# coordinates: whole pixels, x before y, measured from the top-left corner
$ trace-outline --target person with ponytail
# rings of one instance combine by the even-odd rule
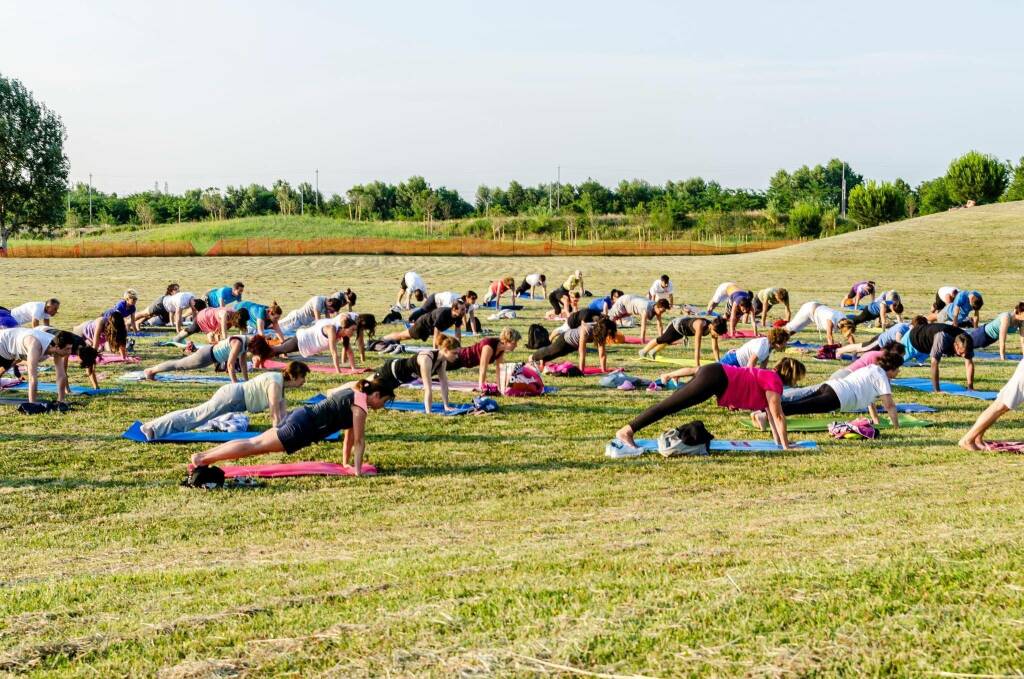
[[[244,334],[249,320],[249,312],[245,309],[237,310],[231,307],[223,307],[217,308],[207,307],[194,314],[191,325],[177,334],[174,339],[175,342],[180,342],[191,335],[200,332],[205,332],[209,343],[216,343],[221,339],[229,336],[228,328],[235,327]]]
[[[717,363],[708,364],[698,368],[683,368],[661,375],[662,381],[684,377],[693,377],[687,383],[660,402],[647,409],[618,431],[611,446],[624,456],[641,454],[634,437],[639,431],[663,419],[716,397],[718,406],[736,410],[760,411],[767,410],[773,424],[772,432],[776,443],[784,449],[790,448],[785,417],[782,408],[783,387],[794,386],[807,374],[804,364],[785,356],[776,365],[774,370],[751,367],[735,367]]]
[[[488,368],[492,363],[495,367],[495,382],[499,381],[502,365],[506,354],[515,351],[522,337],[518,330],[506,326],[497,337],[487,337],[468,347],[459,348],[456,360],[449,364],[448,369],[462,369],[478,367],[478,374],[477,389],[481,392],[485,391]]]
[[[193,456],[191,461],[196,467],[253,456],[283,452],[291,454],[340,431],[344,431],[343,464],[347,465],[352,457],[356,477],[361,475],[365,445],[365,425],[368,412],[382,408],[394,398],[394,390],[389,385],[374,381],[361,380],[332,389],[321,402],[297,408],[287,415],[280,424],[254,438],[233,440]]]
[[[588,343],[593,343],[597,348],[601,370],[607,372],[607,357],[606,346],[614,342],[617,334],[617,327],[614,321],[606,317],[602,317],[591,323],[584,323],[580,325],[554,337],[551,344],[536,351],[530,358],[530,362],[539,364],[539,370],[543,371],[546,362],[577,352],[579,357],[578,366],[581,372],[585,371],[586,363],[586,351]]]
[[[286,334],[293,334],[300,328],[309,326],[324,318],[330,317],[339,313],[344,305],[343,299],[336,297],[328,297],[320,295],[316,295],[309,298],[303,306],[290,312],[280,320],[280,327]]]
[[[166,288],[164,294],[159,297],[150,305],[143,310],[135,313],[132,320],[135,327],[138,328],[142,325],[162,326],[170,323],[171,317],[171,313],[165,304],[165,300],[179,292],[180,288],[179,283],[170,283]]]
[[[726,318],[721,316],[713,318],[693,316],[683,316],[675,319],[668,324],[664,332],[658,337],[652,340],[638,352],[641,358],[653,358],[665,347],[687,337],[694,337],[694,359],[696,367],[701,366],[701,352],[702,340],[704,336],[710,336],[715,361],[721,360],[719,338],[726,333],[728,325]]]
[[[498,309],[501,307],[501,298],[505,293],[509,293],[511,298],[510,304],[515,302],[515,282],[513,276],[507,276],[500,279],[492,281],[489,285],[488,290],[484,297],[483,304],[486,305],[493,301]]]
[[[69,381],[67,377],[68,373],[68,364],[70,356],[78,356],[80,367],[85,371],[93,389],[99,389],[98,379],[96,373],[96,367],[99,357],[99,352],[82,337],[67,331],[62,331],[51,328],[46,328],[47,332],[57,337],[58,346],[69,346],[71,351],[66,355],[59,355],[54,357],[55,365],[61,362],[65,379],[65,385]],[[60,389],[60,378],[58,377],[57,384]]]
[[[974,349],[984,348],[998,341],[1000,359],[1006,360],[1006,345],[1009,332],[1013,329],[1020,337],[1021,350],[1024,354],[1024,302],[1019,302],[1013,309],[1000,313],[990,322],[977,328],[971,329],[969,333],[974,343]]]
[[[784,352],[790,338],[790,333],[782,328],[771,328],[766,337],[759,337],[749,340],[737,349],[730,350],[721,359],[722,364],[737,367],[766,367],[772,351]]]
[[[238,412],[258,413],[269,410],[273,426],[279,426],[287,415],[286,390],[302,388],[310,369],[305,363],[292,361],[283,370],[263,373],[243,383],[226,384],[219,388],[209,400],[191,408],[174,411],[143,424],[141,430],[148,440],[164,437],[170,433],[191,431],[224,414]]]
[[[242,380],[248,380],[248,362],[246,358],[247,352],[252,351],[251,342],[256,338],[246,335],[233,335],[215,344],[204,345],[185,357],[162,362],[143,371],[147,380],[155,380],[156,375],[163,372],[198,370],[215,364],[217,371],[227,371],[232,383],[238,382],[238,373],[240,369]]]
[[[424,409],[427,414],[432,413],[433,379],[437,379],[445,412],[451,410],[448,397],[448,389],[447,366],[458,359],[458,351],[461,347],[460,340],[448,335],[442,335],[438,341],[437,348],[421,351],[409,357],[389,359],[374,374],[373,381],[389,386],[393,390],[402,385],[420,380],[423,384],[424,402]]]
[[[113,353],[117,353],[123,358],[127,358],[127,328],[123,317],[117,313],[110,313],[114,310],[109,310],[93,321],[86,322],[75,327],[72,332],[84,338],[93,347],[100,353],[105,346]]]
[[[354,356],[350,346],[350,338],[359,331],[359,324],[347,314],[341,314],[332,318],[324,318],[307,327],[299,328],[294,336],[287,339],[272,349],[275,355],[289,354],[298,351],[304,358],[310,358],[326,351],[330,353],[333,367],[337,373],[341,375],[341,360],[347,357],[350,369],[355,369]],[[343,344],[343,354],[339,356],[337,345],[340,340]]]
[[[344,291],[340,291],[335,294],[334,298],[339,299],[344,307],[347,307],[348,311],[352,313],[357,300],[357,294],[348,287]]]

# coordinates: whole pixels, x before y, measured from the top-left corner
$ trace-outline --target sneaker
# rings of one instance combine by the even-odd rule
[[[647,391],[652,392],[660,391],[662,388],[656,381],[650,383],[647,387]]]
[[[648,358],[648,354],[646,350],[642,348],[638,350],[638,357],[642,359],[647,358]]]
[[[631,391],[635,389],[635,385],[630,381],[627,380],[622,382],[617,388],[618,390],[627,391]]]
[[[625,458],[638,457],[643,455],[644,451],[643,449],[629,445],[615,438],[606,445],[605,456],[614,459],[621,459]]]

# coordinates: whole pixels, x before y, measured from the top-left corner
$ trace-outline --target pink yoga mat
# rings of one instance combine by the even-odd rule
[[[98,365],[127,363],[136,364],[141,362],[140,358],[136,356],[128,356],[126,359],[117,354],[101,354],[98,359]],[[80,361],[79,356],[71,356],[69,359],[76,362]]]
[[[624,336],[624,343],[629,344],[640,345],[647,343],[639,337],[631,336]]]
[[[760,336],[751,330],[738,330],[732,334],[726,334],[722,335],[723,338],[728,339],[735,339],[746,338],[744,339],[754,338]]]
[[[311,362],[307,364],[311,371],[321,373],[338,374],[332,365]],[[340,375],[348,375],[361,374],[371,372],[371,368],[359,368],[353,369],[346,367],[342,367]],[[268,360],[263,362],[263,369],[282,369],[286,367],[287,363],[275,360]],[[295,360],[302,360],[300,357]]]
[[[987,450],[998,452],[1024,453],[1024,442],[1012,441],[988,441],[985,445]]]
[[[335,463],[315,461],[304,461],[292,463],[276,463],[253,465],[231,465],[222,467],[226,478],[247,477],[273,478],[317,475],[322,476],[355,476],[355,471],[353,467]],[[377,469],[372,465],[363,463],[362,470],[363,475],[377,475]]]

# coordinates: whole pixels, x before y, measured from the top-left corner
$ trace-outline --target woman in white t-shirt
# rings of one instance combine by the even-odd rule
[[[70,354],[73,337],[70,333],[64,332],[53,334],[40,329],[30,328],[12,328],[0,330],[0,366],[6,370],[17,361],[24,361],[27,367],[28,381],[28,401],[35,404],[38,390],[38,365],[48,357],[62,357]],[[63,362],[54,360],[58,389],[57,402],[62,402],[66,399],[67,385],[66,371]]]
[[[789,398],[783,395],[782,408],[785,415],[801,415],[827,413],[836,411],[851,412],[866,408],[873,423],[880,424],[875,402],[880,399],[889,415],[893,428],[899,428],[899,419],[895,401],[892,396],[891,380],[896,378],[903,363],[902,354],[886,352],[875,362],[838,379],[830,379],[815,387],[801,388],[799,398]],[[752,414],[752,420],[763,429],[768,420],[763,412]]]
[[[29,327],[48,326],[51,318],[58,313],[60,302],[54,297],[45,302],[28,302],[11,309],[0,306],[0,329],[26,326]]]
[[[180,333],[183,329],[183,318],[193,314],[206,307],[206,303],[196,298],[194,294],[186,291],[165,296],[162,301],[162,305],[168,316],[169,322],[174,324],[176,331]],[[136,322],[139,322],[140,318],[136,317]]]
[[[845,314],[819,302],[811,301],[802,305],[789,323],[784,328],[794,335],[813,322],[818,331],[826,334],[827,344],[835,344],[834,330],[838,328],[849,344],[855,343],[854,331],[856,326]]]
[[[984,436],[988,429],[1008,411],[1018,409],[1024,402],[1024,360],[1022,360],[1009,380],[999,392],[995,400],[986,410],[981,413],[971,428],[959,441],[960,447],[969,450],[983,450],[987,448]]]
[[[141,430],[148,440],[160,438],[172,433],[192,431],[220,415],[235,412],[257,413],[269,410],[273,426],[278,426],[287,414],[286,389],[302,388],[310,369],[304,362],[292,361],[280,372],[265,372],[254,378],[241,383],[227,384],[219,388],[209,400],[194,407],[172,412],[143,424]]]
[[[326,351],[330,353],[333,367],[337,373],[341,373],[341,358],[336,347],[339,341],[343,342],[344,352],[343,356],[348,358],[350,368],[355,370],[354,354],[351,350],[350,340],[359,331],[359,323],[347,314],[342,314],[335,317],[322,319],[310,326],[298,329],[295,336],[287,339],[274,348],[275,354],[289,354],[297,351],[305,358],[313,357]]]

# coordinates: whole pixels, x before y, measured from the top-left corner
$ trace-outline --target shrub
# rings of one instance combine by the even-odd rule
[[[947,183],[945,177],[940,177],[933,180],[922,182],[919,186],[917,191],[919,199],[919,211],[921,215],[926,215],[946,211],[955,205],[949,194]]]
[[[971,200],[978,204],[990,203],[999,200],[1007,186],[1008,180],[1008,169],[1006,165],[993,156],[971,151],[950,163],[946,176],[947,187],[951,198],[956,204],[964,204]]]
[[[870,227],[883,223],[899,220],[906,215],[906,196],[903,191],[893,183],[869,181],[865,184],[858,185],[849,193],[849,214],[851,218],[863,226]]]
[[[1002,201],[1013,201],[1024,200],[1024,158],[1023,156],[1015,169],[1014,168],[1012,179],[1006,191],[1001,198]]]
[[[821,234],[823,213],[817,204],[805,201],[797,201],[789,213],[789,227],[792,234],[799,237],[816,237]]]

